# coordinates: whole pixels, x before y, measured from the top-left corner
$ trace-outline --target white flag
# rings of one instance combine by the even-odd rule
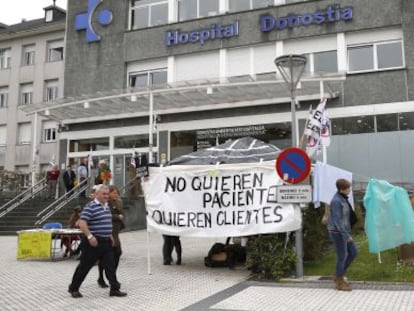
[[[136,168],[136,160],[135,160],[137,155],[135,150],[132,152],[130,164],[135,168]]]
[[[330,142],[330,121],[326,109],[327,98],[322,98],[316,109],[310,113],[304,133],[307,138],[306,151],[310,157],[316,152],[319,152],[320,145],[329,146]]]
[[[53,154],[50,160],[49,164],[52,166],[56,165],[56,161],[55,154]]]
[[[326,109],[324,109],[322,119],[322,127],[320,133],[320,141],[321,145],[328,147],[330,144],[330,136],[331,123]]]

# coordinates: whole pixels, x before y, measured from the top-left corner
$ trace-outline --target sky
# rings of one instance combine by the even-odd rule
[[[4,24],[9,25],[20,23],[22,19],[31,20],[40,18],[44,17],[44,12],[43,8],[49,6],[53,4],[53,0],[0,0],[1,9],[0,10],[0,23]],[[56,0],[56,5],[66,10],[67,8],[67,0]]]

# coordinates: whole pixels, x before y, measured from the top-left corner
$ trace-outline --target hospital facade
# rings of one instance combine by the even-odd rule
[[[64,39],[64,58],[61,62],[63,68],[52,79],[34,74],[30,83],[48,85],[50,79],[63,91],[50,101],[39,95],[31,104],[17,108],[15,113],[32,127],[21,152],[21,142],[11,134],[18,121],[2,114],[13,106],[1,108],[0,124],[1,166],[6,169],[30,172],[47,166],[51,156],[55,153],[60,165],[79,163],[79,159],[92,154],[94,162],[105,159],[110,163],[114,184],[126,183],[131,155],[134,151],[147,154],[151,162],[161,162],[232,139],[249,135],[273,144],[281,149],[291,146],[291,123],[290,94],[280,74],[276,73],[275,57],[296,53],[307,57],[306,69],[296,92],[299,142],[311,106],[315,109],[321,97],[326,97],[328,113],[331,120],[331,144],[327,150],[327,163],[353,172],[355,181],[378,177],[393,182],[414,182],[414,168],[410,160],[413,153],[414,125],[414,4],[407,0],[334,1],[328,0],[299,1],[277,0],[131,0],[72,0],[68,2],[65,28],[58,35]],[[56,128],[52,141],[45,142],[43,124]],[[16,88],[8,87],[9,99],[15,96]],[[0,86],[0,93],[7,85],[4,79]],[[9,150],[15,150],[16,156],[9,156]],[[18,78],[9,74],[10,81]]]

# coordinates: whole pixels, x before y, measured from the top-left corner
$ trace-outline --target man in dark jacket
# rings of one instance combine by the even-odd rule
[[[76,175],[74,171],[72,169],[70,165],[69,164],[66,168],[65,172],[64,172],[62,177],[65,187],[68,198],[73,192],[73,189],[75,186]]]

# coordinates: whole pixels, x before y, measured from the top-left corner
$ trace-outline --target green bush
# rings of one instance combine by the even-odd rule
[[[321,258],[325,253],[330,243],[329,237],[327,231],[327,227],[323,225],[321,221],[324,213],[324,205],[318,208],[314,208],[314,204],[310,204],[307,208],[303,210],[303,255],[304,253],[303,261],[312,261]]]
[[[279,233],[277,234],[261,235],[250,238],[247,247],[247,255],[246,266],[260,279],[264,279],[278,281],[283,277],[290,276],[294,272],[296,261],[296,255],[292,247],[292,236],[287,237],[286,233]]]

